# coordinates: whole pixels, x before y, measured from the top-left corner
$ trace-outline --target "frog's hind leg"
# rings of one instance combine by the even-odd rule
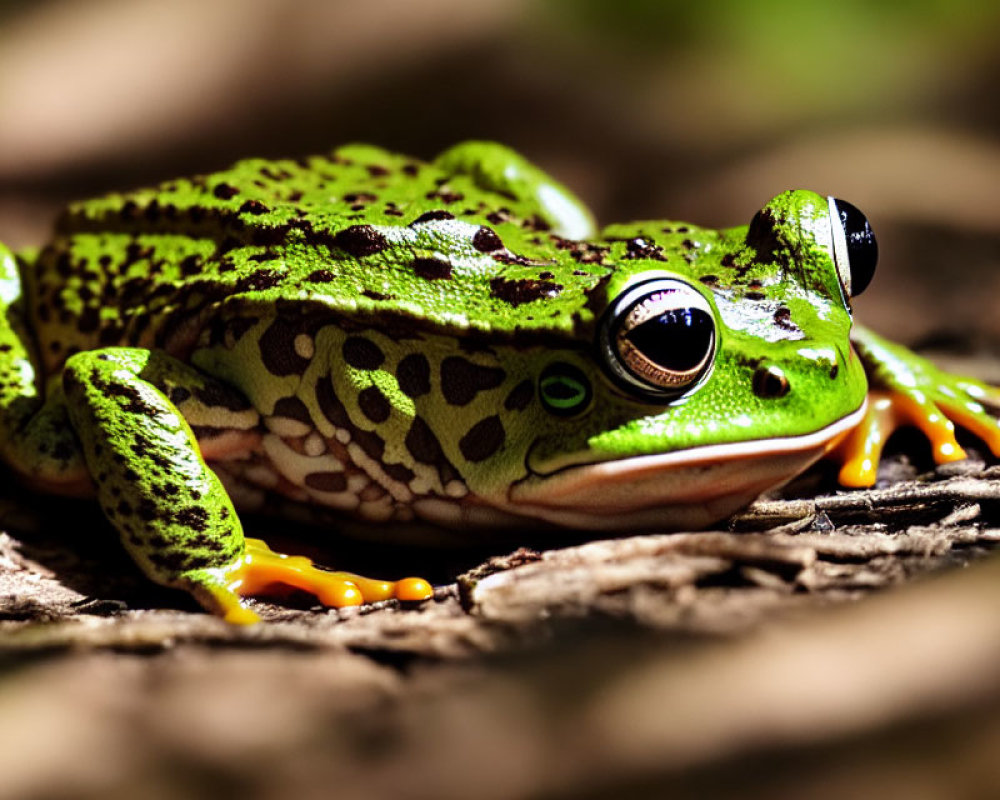
[[[569,239],[583,239],[593,237],[597,231],[594,218],[585,205],[568,189],[510,148],[494,142],[466,141],[453,146],[438,156],[433,164],[451,175],[468,175],[479,189],[498,193],[526,206],[549,225],[554,233]]]
[[[96,479],[98,497],[105,514],[118,529],[127,550],[148,576],[159,583],[188,590],[207,608],[234,622],[254,622],[258,616],[241,605],[240,597],[258,593],[274,584],[290,585],[311,592],[327,605],[340,606],[389,598],[424,599],[430,594],[428,586],[416,586],[418,598],[409,582],[384,583],[318,569],[305,559],[274,554],[261,542],[246,539],[229,496],[200,453],[198,443],[186,418],[210,418],[214,407],[229,420],[241,413],[240,427],[257,423],[257,412],[246,403],[243,409],[236,393],[187,365],[159,352],[132,348],[108,348],[75,354],[66,362],[64,384],[70,419],[79,434],[87,465]]]
[[[33,343],[25,320],[21,277],[16,257],[0,243],[0,458],[34,488],[53,493],[76,495],[89,494],[91,486],[78,441],[69,423],[60,380],[50,381],[47,392],[37,368]]]

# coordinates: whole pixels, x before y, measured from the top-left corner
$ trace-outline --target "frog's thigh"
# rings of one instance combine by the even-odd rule
[[[227,492],[201,456],[196,439],[180,410],[167,396],[175,397],[187,415],[202,416],[225,412],[227,422],[244,426],[256,424],[256,412],[240,403],[233,391],[185,364],[160,353],[128,348],[110,348],[73,355],[67,362],[63,379],[70,418],[77,431],[105,513],[121,534],[124,545],[145,573],[159,583],[188,590],[207,608],[234,622],[254,622],[258,616],[241,606],[240,597],[265,591],[274,584],[290,585],[312,593],[327,605],[340,606],[391,598],[421,600],[431,596],[430,586],[419,578],[387,583],[318,569],[307,559],[274,553],[262,542],[246,539]]]
[[[193,394],[211,381],[192,368],[160,353],[130,348],[109,348],[79,353],[68,359],[62,376],[69,416],[79,438],[87,466],[95,483],[101,507],[120,534],[125,548],[148,576],[159,583],[189,590],[209,609],[229,614],[239,611],[238,597],[227,595],[224,571],[240,561],[245,549],[241,525],[226,491],[202,458],[195,437],[174,403],[148,379],[152,373],[160,384],[167,380]]]
[[[494,142],[468,141],[455,145],[438,156],[433,164],[449,174],[470,176],[479,188],[512,197],[518,201],[530,204],[533,210],[550,225],[554,233],[569,239],[583,239],[595,236],[596,226],[593,216],[584,204],[568,189],[510,148]]]

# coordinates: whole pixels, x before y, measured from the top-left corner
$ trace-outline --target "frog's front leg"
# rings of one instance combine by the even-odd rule
[[[865,365],[872,388],[867,415],[836,450],[835,457],[843,463],[838,480],[845,486],[860,487],[874,485],[879,458],[886,441],[895,429],[908,425],[917,427],[929,440],[935,462],[940,464],[965,458],[966,454],[955,439],[954,427],[956,423],[981,438],[995,455],[1000,456],[1000,390],[977,380],[947,373],[904,347],[893,343],[857,325],[851,337],[857,352]]]
[[[424,599],[430,592],[426,583],[365,581],[355,576],[318,570],[306,559],[273,554],[263,543],[246,539],[229,496],[200,453],[197,441],[177,404],[198,404],[231,391],[189,366],[158,352],[132,348],[108,348],[75,354],[65,364],[63,382],[69,417],[78,435],[89,472],[93,476],[102,509],[119,532],[128,552],[150,578],[164,585],[188,590],[207,608],[234,622],[254,622],[258,616],[241,605],[240,596],[259,593],[274,584],[286,584],[311,592],[327,605],[342,606],[399,596],[403,599]]]
[[[470,176],[479,189],[496,192],[529,205],[551,228],[554,233],[569,239],[584,239],[596,235],[596,226],[592,214],[582,202],[567,188],[513,150],[499,143],[479,141],[466,141],[453,146],[438,156],[433,164],[449,174]]]

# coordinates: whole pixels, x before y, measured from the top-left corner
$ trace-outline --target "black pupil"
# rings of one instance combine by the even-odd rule
[[[873,277],[878,258],[878,250],[877,241],[867,218],[855,205],[835,197],[835,203],[840,216],[847,243],[851,277],[851,296],[857,296],[868,286]]]
[[[712,346],[714,331],[713,320],[704,310],[696,308],[678,308],[668,310],[640,324],[628,332],[625,337],[648,359],[666,369],[677,372],[685,372],[698,366],[704,359]]]

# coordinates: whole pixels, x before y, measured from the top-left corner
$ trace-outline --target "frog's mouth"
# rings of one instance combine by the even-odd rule
[[[730,515],[765,491],[780,486],[810,466],[839,442],[842,436],[859,424],[868,406],[865,402],[857,411],[818,431],[800,436],[704,446],[681,451],[640,456],[562,469],[549,475],[535,474],[510,488],[506,510],[563,526],[593,530],[700,529]]]

